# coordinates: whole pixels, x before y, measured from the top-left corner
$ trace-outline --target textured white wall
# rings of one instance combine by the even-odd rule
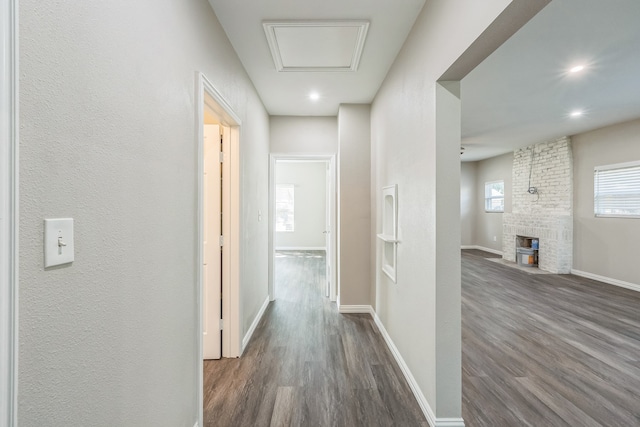
[[[197,415],[196,336],[196,216],[195,71],[203,71],[242,119],[242,265],[241,269],[243,324],[249,325],[267,294],[267,222],[257,223],[257,209],[267,212],[268,118],[254,89],[206,0],[123,1],[91,2],[75,0],[52,2],[20,1],[20,97],[21,119],[20,200],[20,282],[19,425],[30,426],[193,426]],[[43,270],[42,218],[65,216],[75,217],[75,263],[67,266]]]
[[[286,162],[276,162],[275,180],[277,184],[294,184],[294,232],[276,232],[276,248],[325,248],[325,236],[323,232],[326,228],[326,196],[327,162]]]
[[[637,140],[640,133],[640,120],[635,120],[572,136],[574,167],[574,231],[573,268],[585,272],[640,285],[640,270],[637,263],[638,257],[638,242],[640,242],[640,219],[620,218],[598,218],[594,216],[593,178],[595,166],[627,162],[640,160],[640,145]]]
[[[332,154],[337,153],[338,147],[338,130],[337,117],[317,117],[295,116],[270,116],[270,150],[272,153],[287,154]]]
[[[437,418],[461,417],[460,354],[459,350],[460,322],[460,254],[459,141],[452,141],[451,136],[461,127],[443,117],[436,121],[436,82],[510,2],[506,0],[498,0],[483,2],[434,0],[427,2],[372,105],[373,193],[377,200],[374,220],[379,230],[381,217],[380,187],[392,184],[398,184],[398,212],[400,244],[398,248],[398,284],[391,283],[376,267],[376,310],[416,380]],[[438,95],[443,100],[441,116],[454,115],[459,106],[443,88],[438,88]],[[439,132],[443,138],[438,142]]]
[[[371,305],[371,299],[371,206],[371,156],[370,151],[371,143],[370,106],[359,104],[344,104],[339,107],[338,119],[339,127],[339,158],[338,162],[339,202],[339,237],[338,241],[339,271],[339,305]]]

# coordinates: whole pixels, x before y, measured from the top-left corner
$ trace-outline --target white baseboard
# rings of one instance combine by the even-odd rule
[[[463,418],[436,418],[436,417],[426,398],[422,392],[415,379],[399,351],[393,342],[385,327],[376,313],[372,309],[372,316],[389,349],[404,375],[427,420],[432,427],[465,427]]]
[[[357,313],[365,314],[369,314],[374,316],[374,311],[371,305],[338,305],[338,309],[339,313],[344,313],[359,314]]]
[[[278,251],[325,251],[326,247],[322,246],[324,247],[276,247],[275,250]]]
[[[573,269],[571,269],[571,274],[602,282],[608,284],[614,285],[620,287],[640,292],[640,285],[611,278]]]
[[[461,248],[462,250],[469,249],[474,249],[483,251],[491,253],[502,256],[503,252],[501,251],[485,247],[476,245],[462,245]]]
[[[264,302],[256,316],[253,321],[249,329],[245,335],[242,342],[242,351],[243,353],[257,327],[265,312],[270,302],[269,296],[267,296]]]

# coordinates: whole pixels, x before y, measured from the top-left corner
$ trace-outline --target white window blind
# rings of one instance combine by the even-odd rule
[[[595,216],[600,217],[621,217],[640,218],[640,161],[635,162],[595,167],[594,174],[594,208]]]
[[[504,212],[504,181],[485,182],[485,212]]]

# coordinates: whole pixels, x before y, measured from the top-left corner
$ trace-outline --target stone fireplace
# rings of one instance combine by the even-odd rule
[[[542,270],[558,274],[569,274],[572,266],[573,238],[572,191],[572,156],[570,139],[566,137],[560,139],[519,149],[514,152],[512,213],[503,213],[503,259],[516,262],[516,236],[533,236],[539,239],[538,267]]]

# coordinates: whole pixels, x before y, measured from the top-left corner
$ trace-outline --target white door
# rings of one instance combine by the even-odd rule
[[[203,268],[202,272],[203,284],[203,359],[220,359],[221,355],[221,276],[222,272],[221,263],[221,248],[220,244],[221,228],[221,166],[220,161],[221,141],[219,125],[204,125],[204,140],[203,145],[204,153],[203,200],[204,204],[203,219]]]
[[[332,209],[331,186],[331,173],[330,162],[326,162],[326,183],[325,187],[326,199],[325,230],[325,252],[326,274],[326,297],[330,297],[331,277],[331,213]]]

